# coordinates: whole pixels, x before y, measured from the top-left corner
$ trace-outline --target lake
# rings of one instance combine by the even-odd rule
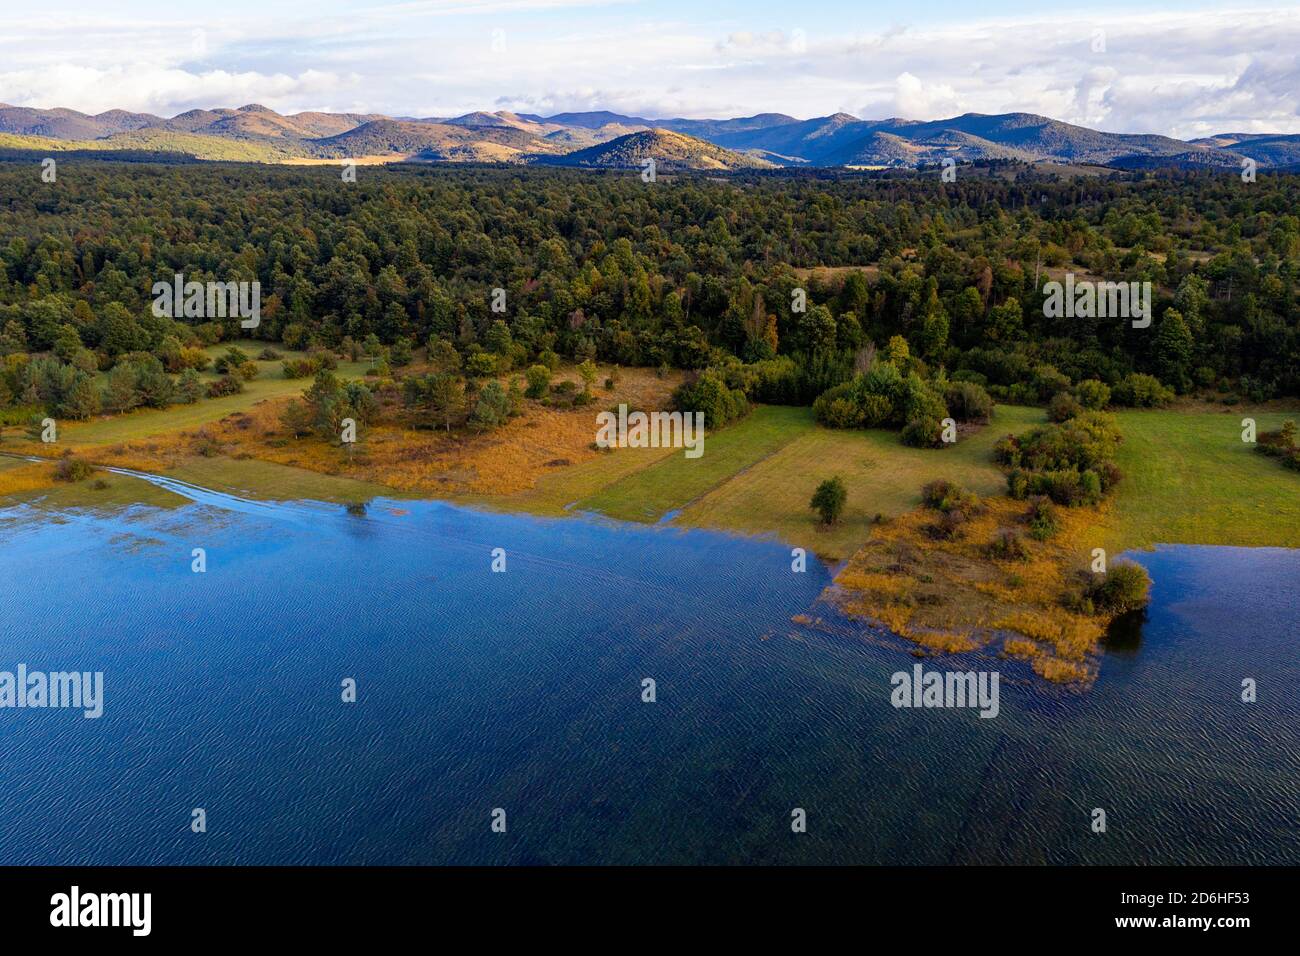
[[[75,710],[0,708],[0,864],[999,863],[1300,863],[1300,656],[1296,652],[1300,551],[1171,546],[1135,555],[1156,581],[1146,622],[1117,629],[1094,687],[1082,693],[1041,684],[1019,663],[962,656],[925,661],[927,668],[999,670],[1000,714],[988,720],[969,709],[894,709],[890,676],[915,664],[908,643],[841,617],[819,597],[831,573],[810,558],[807,573],[792,573],[790,548],[773,541],[581,518],[549,519],[485,512],[434,502],[372,501],[363,515],[317,503],[264,504],[174,485],[195,500],[180,507],[53,511],[28,504],[0,510],[0,669],[103,671],[103,717],[88,720]],[[1257,681],[1257,702],[1241,702],[1242,679]],[[791,832],[792,809],[806,811],[807,833]],[[1092,832],[1093,808],[1106,810],[1106,833]],[[206,811],[206,833],[191,832],[193,809]],[[205,549],[206,572],[192,571],[193,548]],[[505,833],[491,830],[493,809],[505,810]],[[356,703],[341,700],[347,678],[356,681]],[[492,571],[494,548],[504,549],[505,573]],[[643,702],[644,679],[654,680],[655,702]]]

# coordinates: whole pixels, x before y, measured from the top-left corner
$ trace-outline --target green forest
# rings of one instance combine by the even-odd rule
[[[824,425],[898,427],[909,444],[936,444],[939,419],[982,420],[988,400],[1057,406],[1058,421],[1084,408],[1160,405],[1192,393],[1226,405],[1300,394],[1300,176],[1264,175],[1250,184],[1233,175],[1181,172],[1064,177],[1013,164],[974,170],[947,184],[931,173],[749,172],[720,177],[666,176],[648,184],[634,173],[483,167],[367,167],[349,184],[332,168],[63,163],[56,183],[44,183],[31,163],[0,165],[0,410],[10,425],[45,412],[68,420],[236,390],[248,355],[230,355],[222,382],[199,388],[192,372],[211,362],[204,349],[239,337],[323,357],[285,368],[285,375],[313,375],[340,357],[372,356],[383,379],[415,360],[476,390],[485,379],[569,361],[691,370],[676,399],[720,425],[756,402],[813,406]],[[1154,316],[1147,329],[1118,318],[1045,318],[1043,284],[1070,271],[1082,278],[1153,283]],[[261,325],[156,317],[150,287],[178,273],[188,280],[262,283]],[[410,401],[428,403],[439,382],[424,379],[404,388]],[[444,406],[435,423],[452,427]]]

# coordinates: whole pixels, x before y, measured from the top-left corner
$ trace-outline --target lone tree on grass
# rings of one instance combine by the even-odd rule
[[[824,524],[829,525],[835,524],[842,514],[847,498],[847,491],[841,479],[837,476],[820,483],[810,501],[810,507],[819,513]]]

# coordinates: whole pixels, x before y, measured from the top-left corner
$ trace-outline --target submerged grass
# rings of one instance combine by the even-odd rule
[[[1082,541],[1101,513],[1091,508],[1061,509],[1058,533],[1046,543],[1025,538],[1023,558],[994,558],[989,547],[1002,529],[1024,532],[1027,504],[999,496],[984,500],[953,539],[936,539],[932,529],[938,514],[930,509],[917,509],[879,527],[869,543],[854,555],[837,577],[830,596],[846,613],[875,620],[931,652],[962,652],[982,648],[1030,661],[1038,674],[1053,681],[1087,683],[1096,676],[1097,651],[1110,617],[1077,613],[1062,606],[1062,597],[1087,574],[1089,554]]]

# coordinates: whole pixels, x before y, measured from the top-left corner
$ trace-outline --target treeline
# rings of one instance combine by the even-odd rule
[[[85,377],[127,365],[156,385],[155,357],[176,387],[200,348],[242,335],[237,319],[175,320],[151,315],[151,286],[178,273],[197,281],[260,282],[264,297],[256,337],[283,347],[346,354],[372,338],[398,366],[413,351],[443,343],[455,349],[468,376],[527,370],[548,355],[620,365],[712,370],[682,401],[707,404],[721,421],[743,412],[742,401],[821,402],[825,413],[846,423],[930,423],[955,381],[977,385],[998,401],[1043,403],[1087,380],[1108,386],[1113,403],[1157,404],[1198,389],[1230,402],[1300,394],[1300,339],[1296,283],[1300,260],[1300,177],[1130,176],[1064,181],[1031,173],[942,184],[914,177],[681,177],[646,185],[637,176],[534,169],[367,168],[355,184],[342,183],[334,170],[78,163],[61,170],[57,184],[42,184],[30,164],[0,166],[0,407],[35,400],[72,417],[93,412]],[[1066,269],[1112,281],[1153,282],[1153,322],[1142,330],[1123,319],[1046,318],[1041,284]],[[908,350],[907,368],[885,354],[897,339]],[[892,363],[903,384],[879,382],[883,362]],[[39,357],[61,366],[23,370]]]

